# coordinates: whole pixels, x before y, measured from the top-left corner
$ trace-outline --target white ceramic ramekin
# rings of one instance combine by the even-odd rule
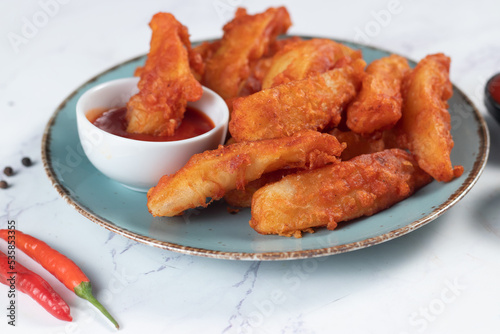
[[[125,78],[107,82],[94,87],[85,92],[79,99],[76,106],[77,124],[80,140],[84,151],[91,163],[103,174],[129,188],[139,191],[146,191],[151,187],[156,185],[161,176],[174,173],[184,165],[192,155],[214,148],[224,143],[228,125],[229,115],[228,107],[222,98],[210,89],[203,87],[203,94],[201,99],[195,102],[189,102],[188,105],[205,113],[214,123],[215,127],[207,133],[191,138],[177,141],[161,142],[143,141],[126,138],[111,134],[98,128],[87,119],[86,113],[95,108],[110,108],[123,107],[132,95],[137,93],[138,78]]]

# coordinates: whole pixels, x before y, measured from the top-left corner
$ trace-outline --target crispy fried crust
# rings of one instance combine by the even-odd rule
[[[235,99],[233,103],[233,108],[229,125],[229,130],[234,139],[239,142],[289,136],[303,130],[321,130],[329,126],[336,126],[340,121],[342,108],[354,98],[366,63],[361,59],[357,59],[351,64],[325,72],[302,80],[294,81],[261,91],[252,95]]]
[[[441,53],[427,56],[419,62],[414,70],[403,81],[403,115],[401,121],[401,127],[408,141],[408,147],[415,155],[419,165],[423,169],[437,180],[447,182],[462,174],[463,166],[452,167],[450,154],[454,144],[451,135],[450,117],[447,100],[452,96],[452,86],[449,79],[450,58]]]
[[[201,57],[203,59],[203,63],[204,63],[213,56],[216,51],[220,46],[221,42],[220,38],[212,41],[206,41],[194,47],[193,46],[193,51],[197,52]]]
[[[339,60],[345,57],[344,50],[339,43],[326,39],[312,39],[308,40],[298,40],[287,45],[273,56],[271,65],[262,82],[262,89],[274,87],[287,82],[303,79],[310,76],[320,74],[332,69]]]
[[[264,186],[255,193],[252,200],[252,218],[249,225],[261,234],[278,234],[284,236],[290,236],[301,237],[302,232],[313,232],[314,227],[326,226],[330,230],[334,229],[339,222],[353,219],[358,217],[372,215],[391,206],[408,197],[415,191],[432,180],[430,176],[419,168],[411,154],[399,149],[393,149],[367,155],[362,155],[351,160],[335,165],[328,166],[287,176],[280,181]]]
[[[363,80],[361,90],[355,99],[349,106],[347,110],[347,125],[353,132],[364,134],[369,134],[378,131],[392,128],[401,117],[402,98],[401,93],[401,86],[403,78],[410,68],[406,59],[396,54],[373,61],[366,69],[366,75]]]
[[[268,8],[265,12],[254,15],[248,15],[245,9],[240,8],[236,11],[235,18],[224,26],[224,34],[221,40],[218,48],[206,62],[206,66],[203,81],[204,85],[212,89],[227,100],[236,97],[248,77],[250,73],[251,64],[265,54],[278,35],[285,33],[291,24],[290,16],[284,7],[277,8]]]
[[[182,120],[185,109],[188,101],[195,101],[201,98],[203,92],[201,84],[196,80],[191,71],[190,63],[201,71],[202,64],[200,54],[192,53],[187,28],[177,21],[174,16],[168,13],[159,13],[154,15],[150,23],[152,31],[151,48],[144,67],[140,68],[135,72],[140,75],[139,88],[139,93],[131,97],[127,105],[127,132],[171,136]]]
[[[295,36],[291,37],[277,40],[270,44],[269,50],[260,58],[250,64],[250,74],[241,88],[238,93],[239,97],[243,96],[247,96],[257,92],[263,89],[262,86],[263,81],[268,72],[271,67],[273,60],[275,54],[284,48],[289,44],[291,44],[301,40],[301,38]],[[232,100],[228,100],[228,104],[231,110],[232,108]]]
[[[148,209],[155,216],[171,216],[178,215],[189,208],[204,207],[208,206],[207,199],[216,200],[222,198],[227,191],[234,189],[243,189],[248,182],[258,179],[262,174],[285,168],[315,168],[336,162],[344,147],[333,136],[312,131],[305,131],[294,136],[286,138],[245,143],[237,143],[227,146],[221,146],[215,150],[207,151],[193,156],[182,169],[173,175],[163,176],[156,187],[151,188],[148,193]]]

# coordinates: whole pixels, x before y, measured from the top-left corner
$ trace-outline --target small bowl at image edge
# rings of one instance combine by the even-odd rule
[[[485,104],[489,112],[496,120],[496,121],[500,123],[500,101],[496,100],[492,95],[490,90],[493,85],[497,85],[497,92],[500,92],[500,73],[497,73],[489,79],[485,87]]]
[[[98,108],[111,109],[125,106],[130,97],[138,92],[137,85],[139,78],[125,78],[107,82],[94,87],[85,92],[79,99],[76,106],[77,125],[79,137],[84,151],[89,160],[101,173],[131,189],[144,192],[157,184],[161,176],[174,173],[182,167],[192,155],[215,148],[224,143],[227,131],[229,116],[229,110],[224,100],[210,89],[203,87],[203,94],[200,100],[193,102],[188,102],[188,106],[198,109],[210,118],[216,126],[209,131],[198,136],[184,140],[159,142],[138,140],[121,137],[107,132],[97,127],[87,119],[86,114],[91,110]]]

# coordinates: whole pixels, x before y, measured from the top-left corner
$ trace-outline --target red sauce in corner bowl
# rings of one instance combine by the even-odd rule
[[[498,104],[500,104],[500,74],[497,74],[489,83],[488,90],[491,96],[496,102]]]
[[[121,108],[103,109],[94,109],[89,111],[86,115],[90,122],[99,128],[109,133],[122,137],[144,141],[174,141],[186,139],[198,136],[207,132],[215,127],[213,121],[206,115],[195,108],[187,107],[182,121],[180,125],[176,130],[173,136],[157,136],[145,134],[140,134],[130,133],[126,131],[127,126],[126,115],[126,107]]]

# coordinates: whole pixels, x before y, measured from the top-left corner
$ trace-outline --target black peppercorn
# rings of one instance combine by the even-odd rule
[[[8,188],[8,183],[6,181],[2,180],[1,182],[0,180],[0,187],[1,189],[5,189]]]
[[[27,167],[31,166],[32,163],[30,158],[28,157],[24,157],[21,162],[22,162],[23,165]]]
[[[13,169],[11,168],[13,167],[8,166],[4,168],[4,171],[3,171],[6,176],[12,176],[14,173]]]

